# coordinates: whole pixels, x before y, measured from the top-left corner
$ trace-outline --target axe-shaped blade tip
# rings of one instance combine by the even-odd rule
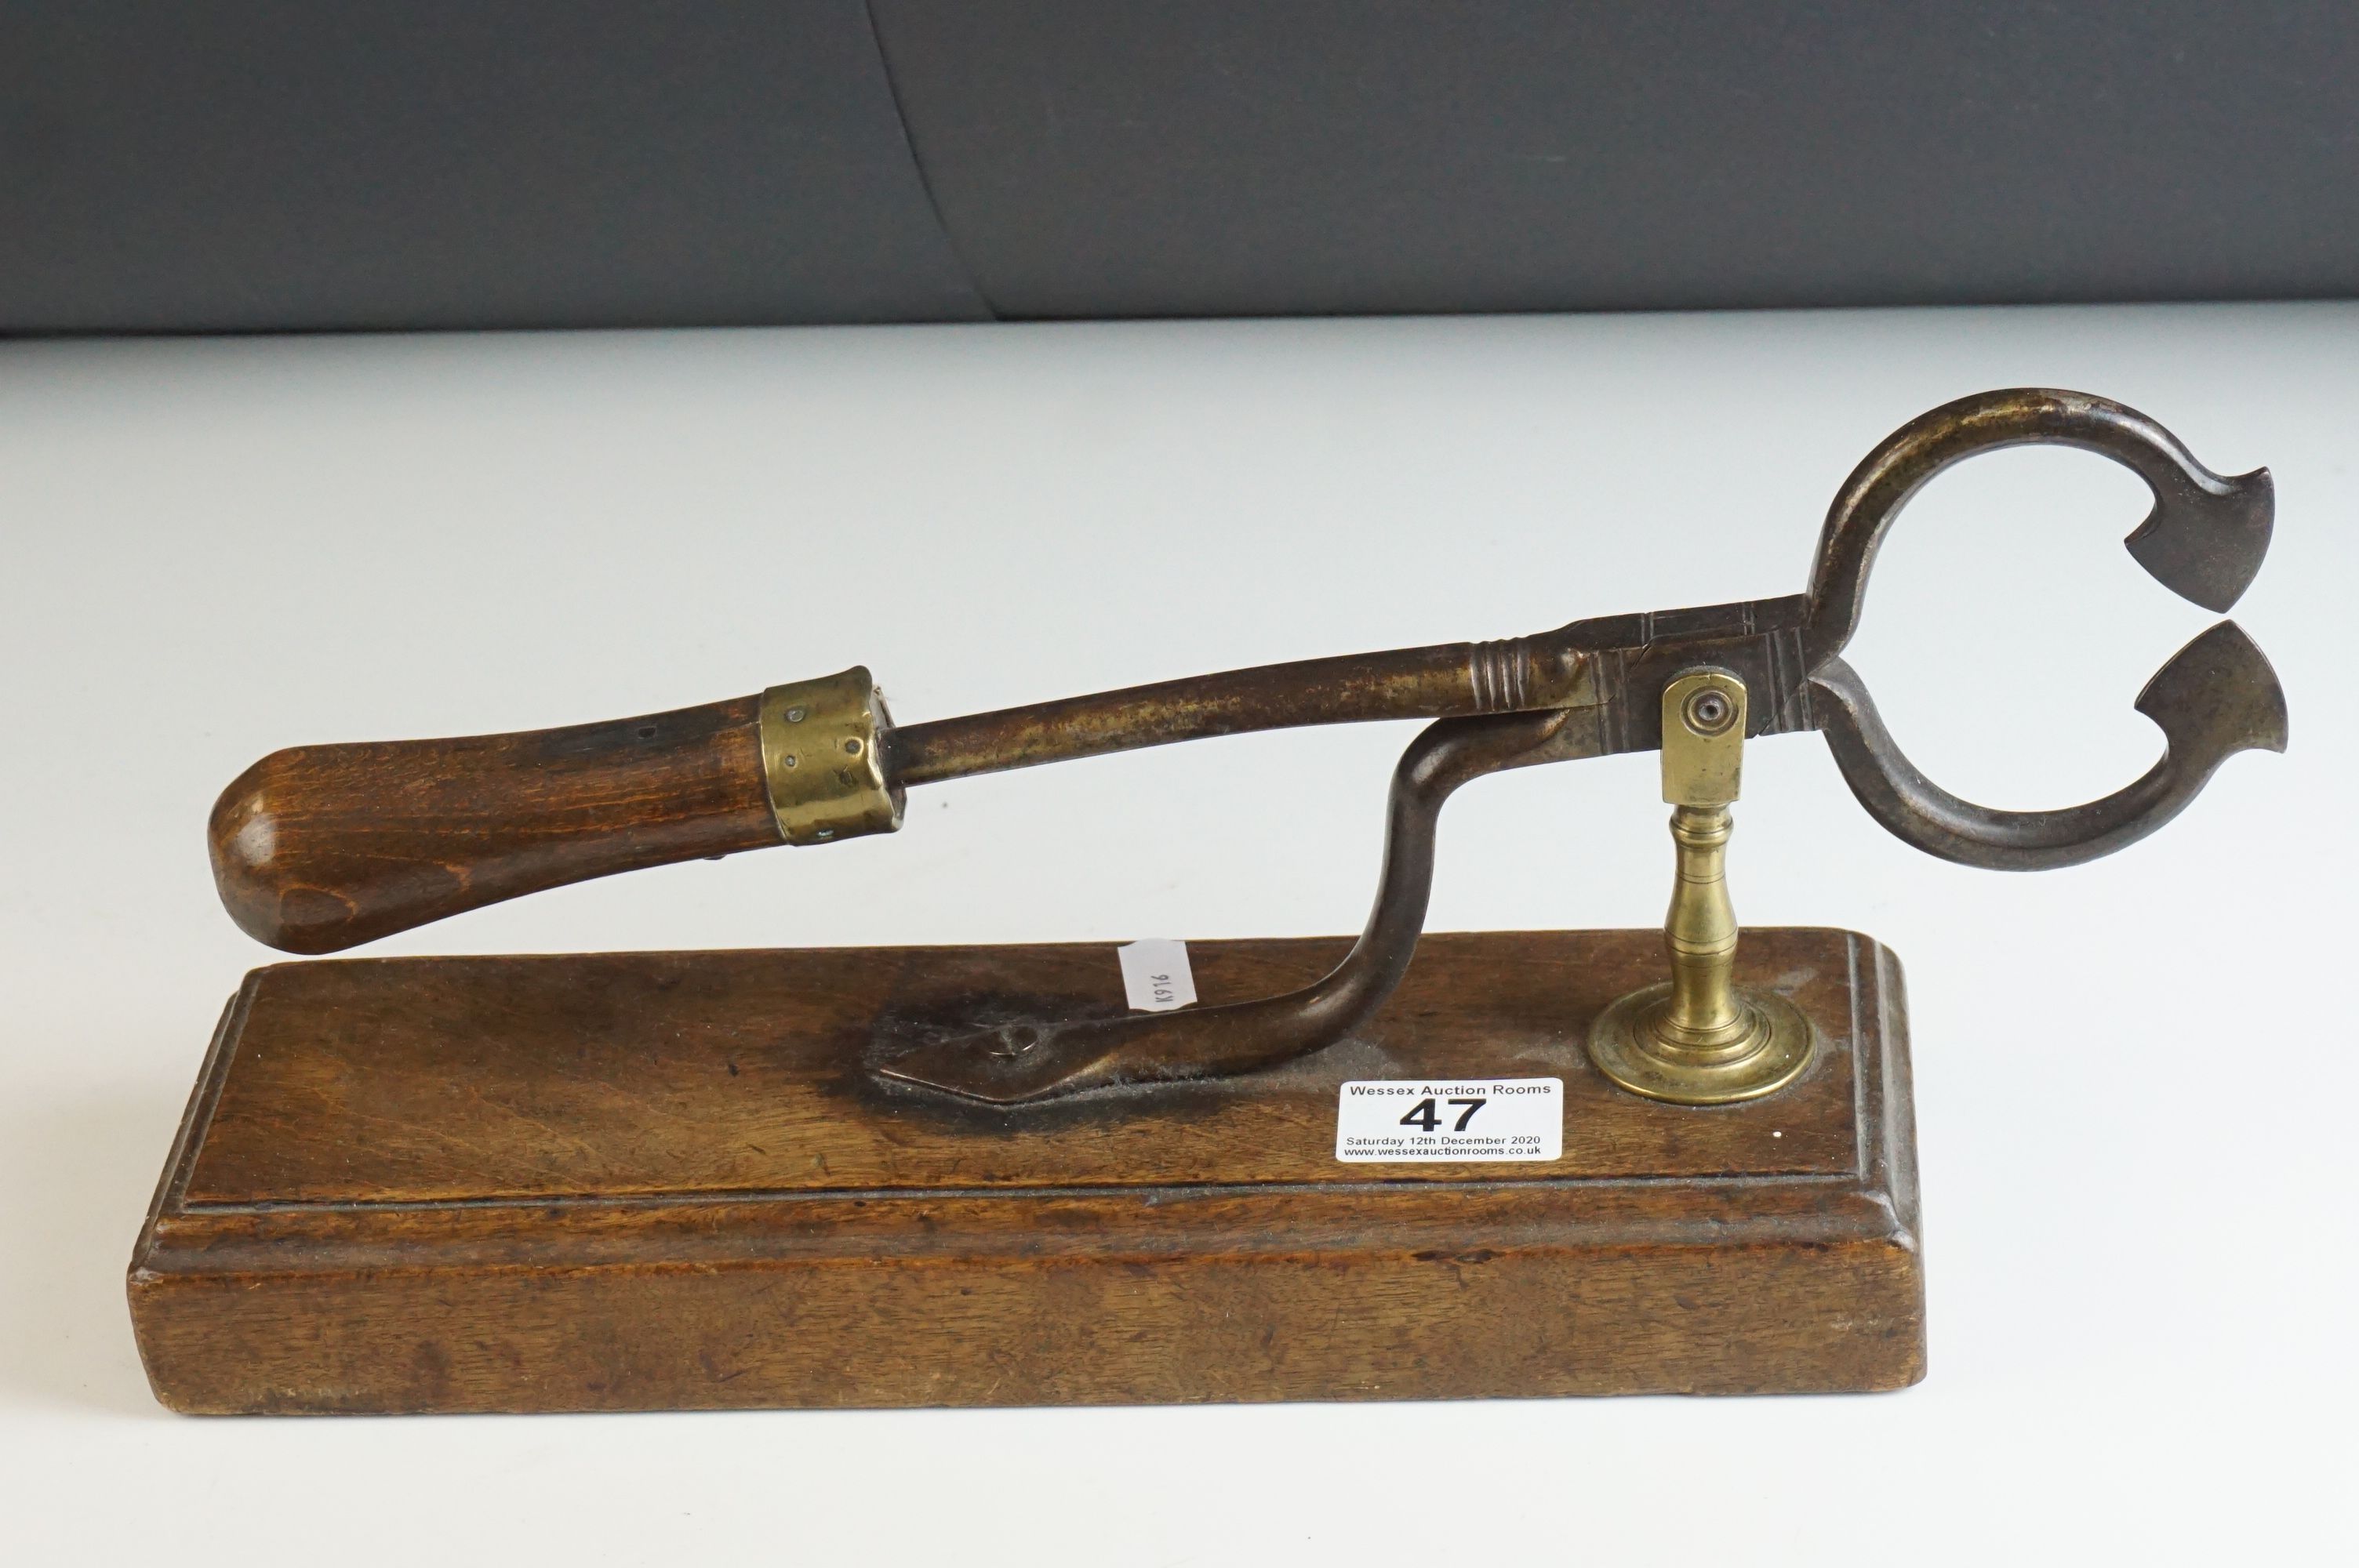
[[[2215,612],[2225,612],[2237,601],[2257,574],[2270,544],[2274,513],[2274,483],[2267,468],[2226,479],[2201,472],[2201,480],[2158,489],[2156,504],[2147,519],[2124,541],[2128,551],[2151,576],[2181,597]]]
[[[2245,750],[2286,751],[2288,735],[2288,712],[2283,687],[2265,654],[2234,622],[2220,622],[2187,644],[2150,679],[2135,707],[2166,732],[2174,762],[2198,764],[2206,774],[2229,756]]]

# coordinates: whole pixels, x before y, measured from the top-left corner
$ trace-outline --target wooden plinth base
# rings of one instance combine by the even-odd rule
[[[356,960],[284,965],[252,973],[226,1011],[129,1271],[132,1318],[157,1397],[188,1412],[511,1411],[791,1406],[911,1406],[1889,1390],[1922,1376],[1922,1292],[1899,968],[1874,941],[1832,930],[1755,930],[1745,933],[1740,979],[1790,997],[1821,1031],[1821,1056],[1801,1081],[1767,1100],[1708,1110],[1660,1106],[1614,1088],[1588,1064],[1582,1042],[1595,1013],[1661,966],[1657,932],[1430,935],[1399,993],[1358,1035],[1315,1057],[1245,1081],[1107,1096],[1008,1115],[878,1088],[863,1068],[878,1019],[957,1016],[990,998],[1123,1006],[1111,945]],[[1338,1087],[1346,1079],[1560,1076],[1567,1099],[1561,1158],[1547,1163],[1343,1165],[1333,1157]],[[1207,1003],[1277,992],[1314,979],[1349,943],[1319,938],[1193,944],[1197,987]]]

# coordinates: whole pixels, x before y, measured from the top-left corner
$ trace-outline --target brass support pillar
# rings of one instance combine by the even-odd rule
[[[1742,990],[1734,984],[1734,962],[1741,934],[1724,881],[1725,849],[1733,827],[1729,806],[1739,795],[1747,695],[1743,682],[1730,671],[1691,670],[1668,684],[1662,697],[1662,775],[1677,859],[1676,882],[1664,932],[1671,979],[1623,996],[1593,1026],[1588,1047],[1593,1063],[1619,1086],[1645,1097],[1686,1105],[1726,1104],[1768,1095],[1795,1080],[1810,1064],[1815,1044],[1811,1025],[1790,1003],[1774,994]]]

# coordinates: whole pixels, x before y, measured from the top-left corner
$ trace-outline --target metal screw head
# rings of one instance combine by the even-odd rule
[[[801,707],[790,707],[784,712],[784,718],[787,722],[797,723],[803,721],[807,716],[807,709]]]
[[[1711,687],[1696,690],[1687,698],[1681,712],[1682,721],[1690,731],[1701,736],[1714,736],[1725,731],[1734,719],[1735,708],[1725,693]]]
[[[792,753],[783,753],[780,760],[786,768],[792,769],[799,766],[799,755]]]
[[[862,750],[862,743],[857,738],[848,738],[843,742],[843,751],[850,755],[859,755]]]

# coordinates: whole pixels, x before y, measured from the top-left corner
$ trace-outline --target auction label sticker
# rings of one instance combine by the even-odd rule
[[[1474,1161],[1554,1161],[1560,1157],[1564,1097],[1561,1078],[1349,1081],[1340,1087],[1335,1157],[1345,1162]]]
[[[1171,939],[1143,939],[1117,947],[1117,957],[1124,981],[1127,1003],[1133,1010],[1152,1011],[1169,1011],[1193,1004],[1198,1000],[1185,941]]]

